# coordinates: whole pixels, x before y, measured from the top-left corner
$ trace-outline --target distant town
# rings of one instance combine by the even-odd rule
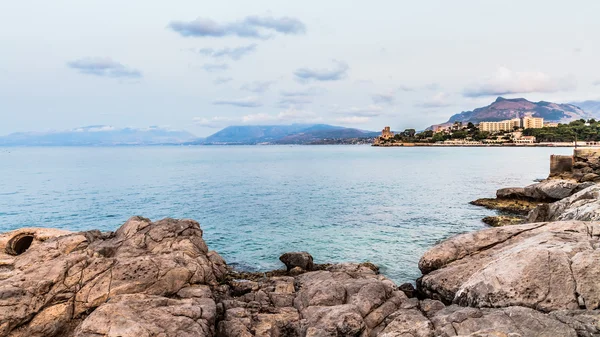
[[[419,133],[412,129],[407,129],[401,132],[393,132],[388,125],[382,130],[381,135],[375,138],[372,145],[385,147],[390,146],[576,146],[600,146],[600,123],[593,119],[586,120],[582,119],[568,123],[544,122],[544,118],[532,117],[524,117],[498,121],[483,121],[476,124],[469,122],[455,122],[450,125],[438,125]]]

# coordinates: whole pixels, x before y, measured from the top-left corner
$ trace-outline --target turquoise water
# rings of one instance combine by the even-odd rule
[[[414,281],[420,274],[416,265],[423,252],[440,240],[459,233],[485,228],[480,218],[494,213],[468,204],[472,199],[493,196],[497,188],[525,185],[548,174],[550,154],[568,154],[573,150],[564,148],[377,148],[366,146],[209,146],[201,147],[0,148],[0,232],[27,226],[39,226],[81,230],[93,229],[114,230],[131,216],[140,215],[156,220],[167,217],[196,219],[200,222],[209,247],[219,252],[231,265],[250,270],[266,270],[282,267],[277,257],[285,251],[305,250],[312,253],[317,262],[370,261],[380,265],[383,273],[398,282]]]

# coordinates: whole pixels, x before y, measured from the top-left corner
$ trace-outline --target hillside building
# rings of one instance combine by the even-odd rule
[[[509,120],[505,120],[496,122],[480,122],[479,127],[480,131],[494,132],[507,131],[511,131],[517,128],[521,128],[525,129],[532,128],[542,128],[544,125],[543,118],[531,117],[525,117],[523,118],[517,118]]]
[[[384,140],[388,140],[393,138],[394,137],[394,133],[391,131],[389,126],[386,126],[382,131],[380,136],[376,137],[374,141],[374,144],[379,144]]]

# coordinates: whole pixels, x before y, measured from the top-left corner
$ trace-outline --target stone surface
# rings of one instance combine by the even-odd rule
[[[551,204],[543,205],[537,207],[529,213],[527,221],[532,222],[555,221],[572,220],[595,221],[600,220],[600,185],[592,184],[591,186],[571,196]]]
[[[85,317],[92,310],[95,314],[85,319],[75,335],[82,336],[155,336],[157,331],[169,332],[179,328],[168,326],[184,316],[179,316],[179,310],[185,310],[192,300],[179,301],[165,298],[174,296],[183,289],[195,285],[217,285],[227,272],[225,262],[215,253],[209,251],[202,238],[202,232],[198,223],[192,220],[181,220],[167,219],[155,222],[139,217],[133,217],[114,233],[86,232],[56,236],[52,235],[4,264],[2,269],[7,270],[0,281],[0,335],[46,336],[71,335],[72,320]],[[216,320],[212,309],[212,317],[203,317],[208,323]],[[149,310],[153,308],[152,315],[143,314],[145,306]],[[198,321],[200,317],[191,312],[189,318]],[[135,326],[122,320],[136,320]],[[131,294],[140,295],[132,297],[122,296]],[[4,235],[9,236],[17,234],[13,232]],[[205,316],[210,312],[203,309]],[[202,306],[210,305],[202,301]]]
[[[445,302],[476,307],[496,307],[523,306],[546,312],[548,311],[579,308],[579,295],[584,300],[587,309],[598,309],[596,285],[600,265],[593,262],[600,246],[600,222],[591,222],[570,221],[566,222],[539,223],[493,228],[457,236],[445,241],[426,252],[419,262],[419,266],[424,275],[417,283],[419,291],[434,299],[439,299]]]
[[[288,252],[280,256],[279,260],[286,265],[288,271],[296,267],[298,267],[304,270],[310,271],[314,269],[313,257],[307,252]]]
[[[493,302],[504,308],[474,308],[455,305],[447,306],[440,300],[409,298],[404,292],[415,293],[408,283],[399,288],[371,263],[347,263],[328,265],[313,265],[314,271],[291,272],[300,267],[263,273],[239,273],[229,269],[217,253],[209,251],[202,238],[202,231],[196,221],[167,219],[155,222],[135,216],[114,233],[87,232],[79,233],[53,232],[37,241],[21,254],[8,256],[4,271],[5,278],[0,280],[0,336],[20,337],[41,336],[89,337],[246,336],[360,336],[364,337],[385,336],[418,337],[449,336],[600,336],[600,310],[561,310],[545,313],[524,307],[508,306],[523,288],[516,288],[516,294],[507,292],[505,302]],[[518,273],[518,267],[510,267],[507,272],[526,281],[551,275],[553,280],[544,279],[534,286],[552,285],[547,297],[559,304],[584,303],[589,309],[600,304],[596,243],[599,228],[574,223],[564,228],[549,224],[511,226],[494,233],[473,233],[472,237],[443,243],[447,251],[429,252],[422,266],[433,275],[461,261],[469,261],[475,269],[485,269],[493,282],[503,282],[492,273],[504,267],[499,259],[528,262],[530,256],[542,256],[547,249],[549,261],[534,260],[541,265],[534,273]],[[479,305],[495,297],[480,298],[479,290],[491,288],[474,273],[470,276],[456,268],[470,285],[463,288],[464,297],[458,296],[460,304]],[[1,235],[3,245],[22,231]],[[565,256],[570,260],[572,272],[564,268]],[[579,241],[579,235],[589,237],[587,246]],[[536,231],[548,233],[543,242]],[[509,249],[511,239],[522,243]],[[577,282],[566,282],[567,274],[572,275]],[[521,260],[514,259],[519,252],[526,253]],[[504,254],[502,258],[492,258],[497,253]],[[549,268],[545,275],[540,268]],[[493,251],[502,247],[510,250]]]
[[[499,215],[501,216],[489,216],[482,219],[483,222],[493,227],[499,227],[504,226],[521,224],[525,222],[525,221],[524,217]]]

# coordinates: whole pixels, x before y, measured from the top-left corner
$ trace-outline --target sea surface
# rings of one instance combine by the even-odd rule
[[[377,148],[366,146],[212,146],[172,147],[80,147],[0,148],[0,233],[26,226],[54,227],[77,231],[90,229],[115,230],[131,216],[140,215],[156,220],[166,217],[195,219],[200,222],[209,248],[217,251],[231,264],[240,269],[262,271],[283,267],[277,257],[288,251],[309,251],[318,263],[356,261],[370,261],[380,266],[383,273],[397,282],[413,282],[420,274],[417,265],[420,255],[439,241],[460,233],[486,228],[480,219],[495,212],[469,205],[469,201],[482,197],[493,197],[496,189],[511,186],[523,186],[548,175],[550,154],[571,154],[570,148]]]

